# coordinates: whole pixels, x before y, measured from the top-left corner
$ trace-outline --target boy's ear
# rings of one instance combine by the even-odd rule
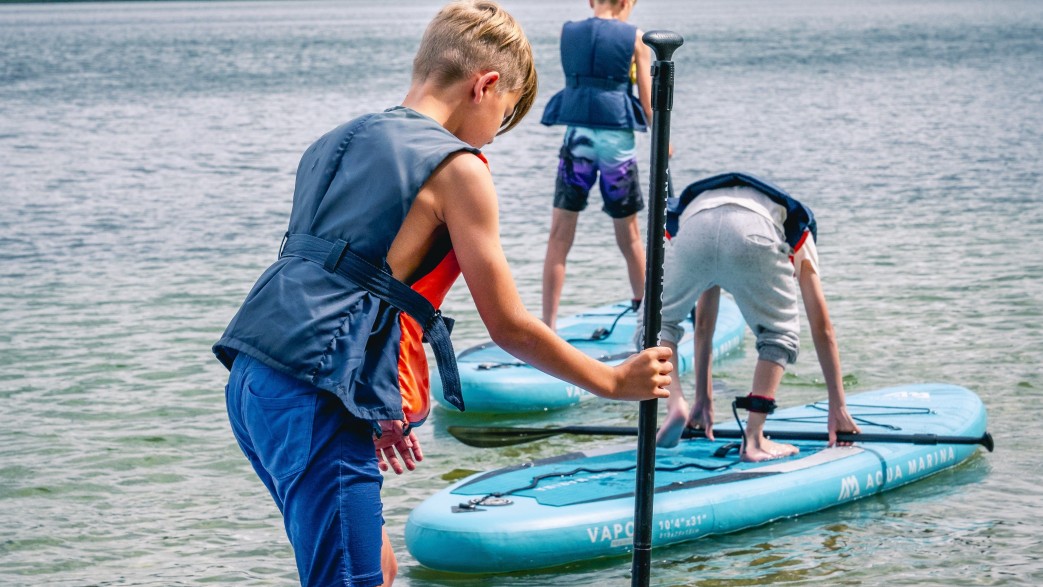
[[[500,79],[500,75],[498,71],[493,70],[480,74],[476,79],[472,90],[473,94],[473,99],[476,104],[480,103],[485,94],[496,89],[496,85]]]

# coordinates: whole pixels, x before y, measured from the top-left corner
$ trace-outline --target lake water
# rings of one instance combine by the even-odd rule
[[[298,156],[319,134],[359,114],[400,102],[420,33],[441,2],[274,2],[0,4],[0,585],[289,585],[297,579],[278,513],[231,438],[223,406],[224,371],[209,350],[258,274],[273,260],[287,220]],[[687,39],[677,54],[673,174],[680,183],[739,168],[770,178],[813,207],[819,219],[824,286],[838,334],[849,393],[900,383],[942,381],[973,388],[987,405],[998,449],[918,484],[830,511],[654,552],[653,585],[1043,585],[1040,453],[1043,425],[1043,3],[1007,0],[642,0],[631,19],[644,29],[670,28]],[[487,149],[500,196],[504,244],[524,300],[536,312],[560,129],[537,124],[544,103],[562,84],[557,45],[561,23],[589,13],[582,0],[509,0],[534,45],[542,90],[534,112],[519,128]],[[489,423],[439,410],[419,432],[428,458],[417,472],[385,481],[386,519],[401,562],[399,586],[629,585],[629,557],[536,572],[470,578],[421,568],[405,551],[401,532],[411,507],[465,473],[605,443],[573,436],[501,450],[467,449],[445,434],[447,422]],[[570,259],[563,312],[624,298],[628,290],[607,217],[591,206]],[[506,424],[634,423],[637,406],[602,403],[580,410],[501,420]],[[809,343],[778,394],[782,406],[820,399],[826,393]],[[462,281],[447,299],[458,350],[487,338]],[[749,334],[744,348],[716,370],[733,390],[748,387],[755,355]]]

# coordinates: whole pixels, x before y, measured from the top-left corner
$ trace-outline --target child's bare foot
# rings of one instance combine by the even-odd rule
[[[755,442],[746,442],[744,439],[744,444],[741,450],[741,460],[745,462],[760,462],[788,457],[799,453],[799,449],[792,445],[775,442],[761,436]]]
[[[667,414],[662,425],[657,433],[656,442],[657,447],[664,448],[671,448],[677,445],[687,424],[687,417],[685,411],[678,411],[668,410]]]

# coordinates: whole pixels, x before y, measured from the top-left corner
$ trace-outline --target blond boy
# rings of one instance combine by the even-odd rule
[[[303,585],[347,584],[364,587],[393,583],[397,565],[381,523],[380,470],[412,471],[423,456],[413,428],[423,423],[429,413],[427,366],[420,340],[431,340],[448,400],[463,409],[445,322],[437,309],[456,277],[462,273],[493,340],[523,361],[601,396],[632,401],[666,396],[672,368],[668,349],[650,348],[617,367],[609,367],[575,350],[523,308],[499,241],[497,198],[487,164],[479,149],[517,124],[535,101],[536,81],[531,49],[521,27],[493,1],[475,0],[447,5],[429,25],[416,56],[412,84],[400,106],[350,121],[319,139],[304,153],[298,172],[289,226],[280,259],[261,276],[213,351],[231,371],[226,392],[229,416],[236,439],[282,511]]]

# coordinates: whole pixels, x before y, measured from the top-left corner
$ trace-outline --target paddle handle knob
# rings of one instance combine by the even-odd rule
[[[667,61],[671,60],[674,51],[683,44],[683,40],[682,36],[671,31],[663,30],[653,30],[645,33],[642,38],[643,42],[654,50],[657,60],[663,61]]]

